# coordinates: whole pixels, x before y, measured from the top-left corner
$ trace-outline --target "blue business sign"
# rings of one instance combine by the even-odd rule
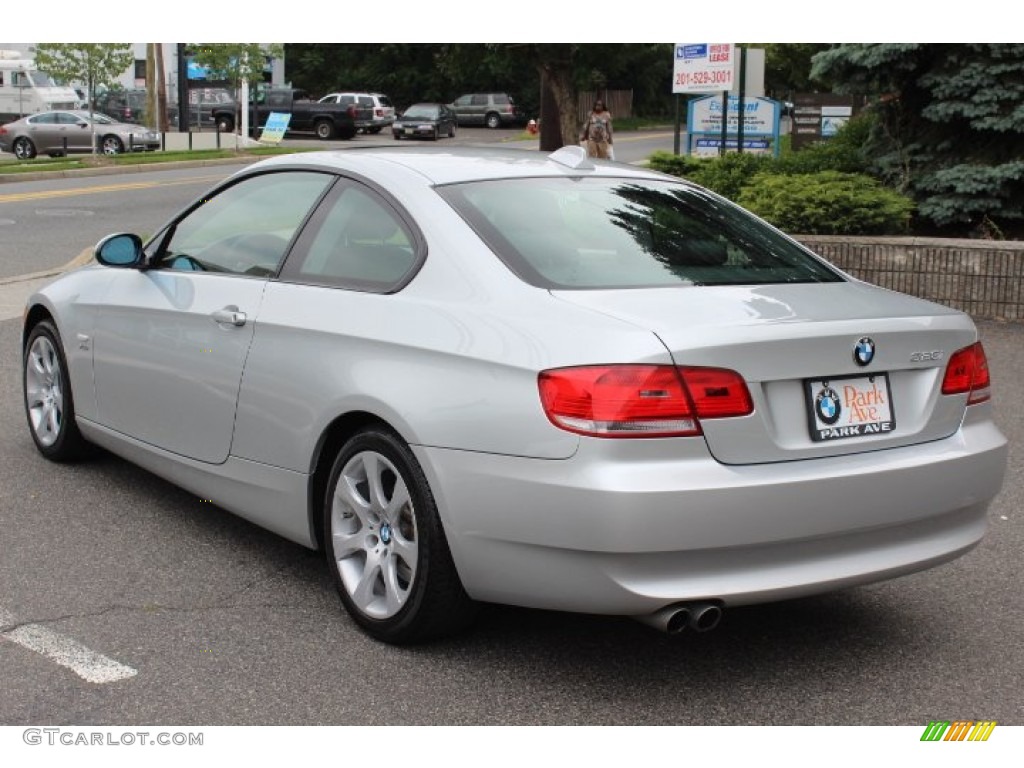
[[[739,96],[729,96],[727,100],[716,94],[704,97],[691,100],[688,106],[687,131],[689,138],[688,154],[701,155],[716,155],[722,146],[723,117],[726,124],[726,151],[736,150],[739,124],[742,119],[744,133],[743,150],[751,153],[779,155],[781,103],[762,97],[749,97],[744,100],[741,113]]]
[[[689,60],[694,59],[706,58],[708,55],[708,43],[702,44],[689,44],[676,47],[676,58]]]

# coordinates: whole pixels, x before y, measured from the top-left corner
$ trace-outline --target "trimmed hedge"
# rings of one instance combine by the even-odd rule
[[[835,235],[886,235],[907,233],[914,208],[912,201],[866,175],[825,171],[820,173],[787,175],[760,174],[744,187],[736,199],[737,203],[785,231],[806,234]]]

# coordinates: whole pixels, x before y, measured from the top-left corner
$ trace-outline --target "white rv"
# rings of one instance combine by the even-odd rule
[[[34,61],[13,50],[0,50],[0,124],[15,120],[24,115],[52,109],[74,109],[80,104],[79,95],[70,87],[56,85],[52,78],[36,69]]]

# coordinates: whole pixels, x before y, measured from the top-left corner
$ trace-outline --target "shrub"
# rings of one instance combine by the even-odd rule
[[[773,165],[773,171],[780,173],[814,173],[831,170],[847,173],[869,173],[870,164],[864,150],[875,122],[874,116],[868,112],[853,118],[843,125],[834,137],[813,144],[797,152],[790,152],[781,156]]]
[[[650,158],[650,168],[685,178],[711,190],[727,198],[735,200],[743,187],[759,172],[771,168],[772,158],[764,155],[730,153],[723,157],[699,158],[685,155],[677,156],[667,152],[656,152]]]
[[[825,171],[820,173],[795,175],[759,174],[745,186],[736,202],[783,230],[801,234],[888,235],[903,234],[908,231],[913,204],[908,198],[883,186],[873,178],[864,175]]]
[[[684,178],[690,178],[690,175],[698,170],[703,161],[699,158],[688,155],[677,155],[667,151],[657,150],[649,158],[649,166],[652,170]]]

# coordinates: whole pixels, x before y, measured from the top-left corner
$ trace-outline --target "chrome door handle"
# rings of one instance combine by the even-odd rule
[[[214,321],[220,324],[229,324],[235,326],[244,326],[247,320],[247,315],[234,306],[229,306],[211,313]]]

